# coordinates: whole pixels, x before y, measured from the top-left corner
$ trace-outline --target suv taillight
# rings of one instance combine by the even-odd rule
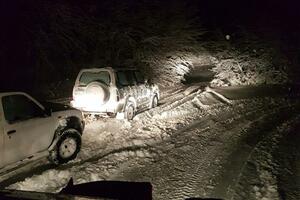
[[[120,94],[117,88],[116,91],[116,100],[119,101],[120,99]]]
[[[75,88],[73,92],[73,96],[76,96],[82,94],[84,92],[84,88],[76,87],[78,88]]]

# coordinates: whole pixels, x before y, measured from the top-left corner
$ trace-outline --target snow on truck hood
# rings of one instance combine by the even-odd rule
[[[79,110],[68,105],[58,103],[48,102],[44,102],[43,104],[46,108],[51,110],[53,116],[60,117],[76,116],[82,119],[82,112]]]
[[[58,103],[48,102],[44,102],[42,103],[46,108],[51,109],[52,112],[56,112],[68,110],[75,110],[77,109],[73,108],[70,106]]]

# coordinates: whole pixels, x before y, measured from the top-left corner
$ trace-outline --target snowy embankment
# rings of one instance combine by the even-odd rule
[[[219,60],[215,59],[215,67],[211,70],[216,73],[214,79],[211,83],[212,86],[217,87],[226,86],[249,85],[274,84],[284,84],[289,82],[288,75],[283,68],[287,66],[282,66],[279,68],[274,66],[273,67],[271,63],[267,62],[265,58],[247,57],[236,56],[236,58],[224,59]]]

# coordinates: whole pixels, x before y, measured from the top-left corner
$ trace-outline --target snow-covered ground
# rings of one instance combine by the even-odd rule
[[[244,169],[240,175],[236,183],[237,186],[234,195],[235,199],[294,199],[292,200],[300,199],[300,168],[299,161],[300,157],[299,148],[299,125],[300,115],[298,115],[285,122],[270,133],[267,137],[260,141],[258,145],[254,148],[249,156],[248,162],[244,164]]]
[[[260,140],[250,138],[260,135],[265,136],[278,127],[286,127],[283,125],[297,116],[299,109],[298,101],[279,97],[275,98],[254,98],[250,100],[239,100],[229,101],[215,94],[194,85],[190,87],[175,88],[164,91],[161,105],[157,108],[138,114],[132,122],[108,118],[88,122],[83,137],[82,149],[76,160],[56,168],[49,167],[37,172],[34,169],[28,173],[26,178],[14,178],[14,182],[6,188],[11,189],[53,192],[59,192],[67,183],[71,176],[76,184],[93,181],[104,180],[150,181],[153,185],[153,193],[154,199],[183,199],[189,197],[228,197],[227,190],[240,191],[243,175],[247,173],[231,172],[224,174],[230,167],[231,161],[237,162],[235,169],[243,169],[246,162],[254,159],[252,150],[259,151],[261,145]],[[256,178],[262,180],[250,189],[266,194],[262,191],[266,187],[269,192],[277,189],[275,183],[266,180],[274,180],[260,176],[268,176],[267,172],[263,171]],[[246,150],[236,154],[237,148],[242,146],[244,140],[251,140]],[[261,195],[255,193],[254,198],[270,197],[269,199],[279,199],[279,194]],[[244,199],[245,196],[234,195],[235,199]],[[237,160],[233,159],[234,154],[238,156]],[[282,115],[283,111],[291,115]],[[276,116],[285,116],[277,120]],[[258,128],[267,125],[267,129]]]

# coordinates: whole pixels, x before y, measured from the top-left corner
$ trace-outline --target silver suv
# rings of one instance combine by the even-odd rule
[[[114,69],[110,67],[102,68],[84,69],[80,71],[76,80],[73,90],[73,100],[71,103],[72,106],[86,113],[99,114],[106,114],[110,116],[116,116],[117,113],[122,113],[125,119],[131,120],[135,116],[136,112],[146,109],[156,107],[160,97],[158,86],[154,84],[149,83],[146,80],[138,70],[130,69]]]

